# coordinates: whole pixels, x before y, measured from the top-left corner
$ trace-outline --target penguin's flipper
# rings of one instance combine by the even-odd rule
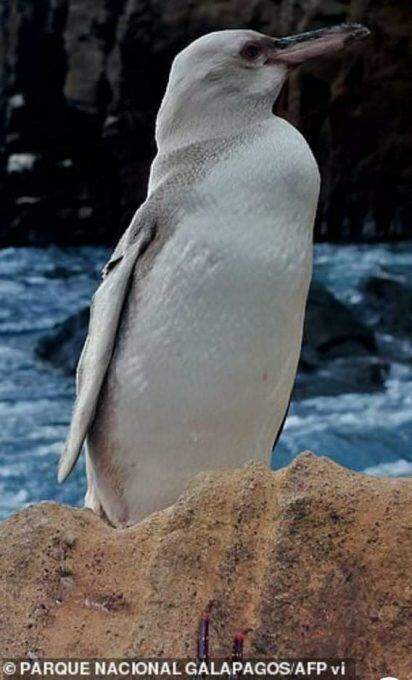
[[[156,231],[155,224],[149,221],[148,225],[143,218],[141,226],[132,243],[125,243],[121,254],[117,248],[111,259],[105,273],[105,277],[95,294],[92,301],[88,333],[79,362],[77,370],[77,393],[68,438],[59,463],[58,482],[63,482],[71,472],[80,454],[88,431],[93,420],[100,392],[113,352],[122,311],[135,265],[155,236]]]

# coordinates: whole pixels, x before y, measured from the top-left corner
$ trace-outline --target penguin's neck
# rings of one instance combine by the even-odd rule
[[[159,154],[165,154],[177,151],[195,144],[211,142],[215,140],[230,137],[266,120],[272,116],[273,97],[262,97],[250,98],[245,102],[230,100],[223,102],[219,99],[208,101],[206,106],[200,107],[198,102],[194,105],[186,100],[182,108],[180,100],[177,101],[171,97],[165,96],[158,114],[156,125],[156,140]]]
[[[259,100],[254,108],[232,112],[230,116],[219,106],[215,116],[197,116],[195,123],[190,121],[185,125],[168,127],[164,109],[159,112],[156,138],[158,147],[158,151],[151,168],[148,189],[148,196],[156,189],[173,186],[182,188],[182,183],[187,186],[204,175],[207,170],[218,162],[228,149],[241,140],[253,135],[253,131],[260,126],[277,118],[271,111],[271,107]]]

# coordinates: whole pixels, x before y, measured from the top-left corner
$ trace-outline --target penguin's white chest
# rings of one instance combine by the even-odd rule
[[[286,159],[282,143],[268,138],[252,149],[246,145],[236,150],[213,169],[188,197],[173,235],[156,256],[151,270],[141,282],[136,278],[129,296],[96,423],[111,417],[110,428],[104,427],[104,442],[99,440],[99,426],[91,440],[91,455],[103,445],[122,476],[127,491],[122,495],[131,502],[127,512],[136,518],[143,507],[150,506],[150,481],[146,492],[137,479],[156,479],[164,490],[166,504],[189,477],[199,470],[239,465],[252,457],[267,457],[284,416],[290,396],[299,355],[306,298],[311,274],[312,230],[318,190],[318,172],[310,153],[296,142]],[[285,159],[274,163],[273,153]]]
[[[137,412],[155,404],[169,415],[177,409],[179,422],[196,413],[194,420],[212,431],[211,413],[231,412],[248,421],[252,439],[263,426],[274,427],[270,412],[283,416],[294,376],[301,339],[302,322],[311,269],[311,232],[317,196],[317,176],[313,174],[313,159],[299,139],[289,147],[289,156],[284,153],[281,142],[263,138],[252,148],[247,145],[236,150],[223,162],[215,167],[193,192],[174,235],[156,257],[153,268],[144,281],[133,288],[121,334],[121,346],[116,356],[116,372],[122,375],[122,391],[125,395],[125,411],[134,400]],[[284,159],[284,168],[274,155]]]

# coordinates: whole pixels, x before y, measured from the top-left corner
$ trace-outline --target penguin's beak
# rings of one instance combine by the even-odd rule
[[[288,66],[295,66],[315,57],[327,55],[335,52],[358,40],[366,38],[370,35],[370,30],[361,24],[353,23],[346,23],[329,28],[310,31],[292,36],[278,39],[274,39],[271,52],[268,56],[267,63],[282,63]]]

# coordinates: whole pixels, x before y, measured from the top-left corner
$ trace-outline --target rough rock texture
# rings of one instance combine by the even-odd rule
[[[144,196],[148,167],[154,151],[152,127],[173,55],[199,34],[220,28],[252,27],[276,36],[346,21],[364,21],[374,34],[368,44],[353,48],[345,54],[306,65],[292,76],[279,104],[280,113],[299,126],[309,140],[321,166],[323,185],[317,236],[330,239],[389,238],[410,235],[412,138],[409,113],[412,104],[411,53],[412,4],[407,0],[235,0],[167,0],[4,0],[0,5],[0,129],[3,154],[0,166],[0,244],[99,241],[114,241]]]
[[[200,611],[211,599],[215,600],[211,641],[214,657],[229,655],[233,632],[240,627],[251,630],[246,639],[246,656],[323,657],[350,657],[357,660],[359,679],[372,680],[386,676],[408,678],[410,671],[410,575],[412,571],[412,480],[377,479],[343,469],[327,459],[305,453],[289,467],[275,473],[255,462],[240,470],[199,475],[175,505],[126,530],[114,530],[89,511],[50,504],[35,505],[19,513],[0,525],[0,649],[4,657],[34,655],[57,658],[145,656],[184,657],[193,656]]]

